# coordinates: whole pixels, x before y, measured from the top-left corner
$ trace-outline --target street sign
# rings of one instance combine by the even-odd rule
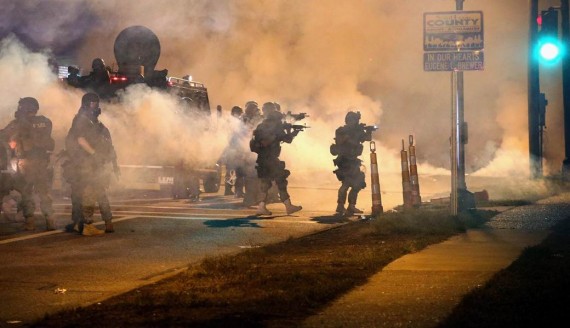
[[[450,12],[442,12],[424,13],[424,51],[450,51],[481,50],[484,48],[483,25],[483,15],[482,11],[454,11]]]
[[[484,70],[484,40],[483,15],[482,11],[453,11],[451,12],[442,12],[424,13],[424,52],[424,71],[459,71],[480,70]]]
[[[428,52],[424,53],[424,71],[457,71],[480,70],[484,70],[484,55],[483,51],[462,51],[460,52]]]

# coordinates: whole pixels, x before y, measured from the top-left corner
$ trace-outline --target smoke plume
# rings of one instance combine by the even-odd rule
[[[283,156],[295,180],[319,179],[317,183],[336,183],[329,149],[336,128],[342,125],[348,109],[361,111],[365,123],[380,126],[375,134],[382,175],[399,175],[401,140],[415,135],[420,177],[448,175],[451,102],[450,72],[423,72],[423,13],[455,10],[455,1],[365,0],[342,2],[328,0],[238,1],[172,0],[165,3],[138,0],[75,2],[49,0],[33,10],[48,12],[48,8],[71,8],[81,15],[59,15],[54,21],[42,20],[33,22],[42,33],[41,37],[26,24],[33,16],[25,5],[10,5],[6,17],[24,16],[26,20],[13,18],[0,29],[3,35],[0,74],[19,77],[12,83],[4,84],[0,90],[5,100],[1,109],[3,122],[11,118],[14,105],[21,96],[38,96],[46,116],[50,114],[58,133],[64,134],[79,104],[80,92],[60,87],[48,68],[48,53],[71,56],[80,67],[88,69],[93,58],[101,57],[110,65],[114,61],[113,40],[123,28],[134,25],[145,25],[159,36],[162,52],[156,69],[168,68],[170,76],[190,75],[207,85],[212,105],[222,105],[225,114],[216,124],[204,129],[205,124],[194,119],[180,119],[175,99],[140,86],[127,90],[120,103],[104,105],[102,119],[110,128],[123,163],[184,159],[191,162],[211,161],[220,156],[232,130],[227,120],[229,109],[235,105],[243,106],[247,100],[280,102],[283,111],[306,112],[312,116],[306,121],[311,128],[301,133],[292,145],[285,145]],[[465,119],[469,124],[469,142],[466,149],[466,170],[476,176],[528,176],[528,164],[520,160],[528,157],[525,92],[526,88],[526,62],[527,32],[528,11],[518,0],[467,0],[463,10],[482,10],[484,14],[485,40],[485,71],[465,73]],[[551,150],[560,145],[559,115],[552,109],[546,153],[551,155],[548,163],[561,163],[560,154]],[[386,190],[402,190],[397,178],[385,178],[390,184]],[[553,99],[550,109],[560,105]],[[39,45],[48,52],[37,53]]]

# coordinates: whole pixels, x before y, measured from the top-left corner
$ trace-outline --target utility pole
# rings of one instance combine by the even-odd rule
[[[570,57],[567,52],[562,59],[562,69],[563,91],[563,103],[564,113],[563,117],[564,123],[565,158],[562,164],[562,177],[566,179],[570,179]],[[569,0],[561,0],[561,21],[562,43],[565,48],[570,52],[570,23]]]
[[[542,177],[542,158],[540,141],[539,114],[539,96],[540,92],[539,77],[539,64],[537,58],[535,58],[535,50],[538,38],[538,25],[537,21],[538,13],[538,0],[529,0],[530,7],[529,22],[529,40],[528,63],[528,118],[529,140],[529,153],[530,175],[533,179]]]
[[[452,72],[451,80],[452,90],[452,110],[451,157],[451,171],[452,175],[451,188],[451,214],[456,215],[461,211],[475,206],[473,196],[467,189],[465,178],[465,145],[467,142],[467,135],[466,124],[464,120],[464,76],[463,71],[456,70]],[[456,0],[456,11],[462,11],[464,0]]]

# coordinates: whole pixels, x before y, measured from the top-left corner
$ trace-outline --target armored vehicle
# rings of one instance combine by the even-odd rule
[[[104,99],[112,100],[117,97],[117,92],[133,84],[144,83],[150,87],[173,95],[180,98],[183,112],[196,112],[211,117],[211,112],[207,87],[202,83],[193,81],[188,77],[181,78],[168,76],[168,69],[156,70],[156,65],[160,56],[161,48],[158,37],[149,29],[143,26],[131,26],[121,31],[115,39],[114,52],[116,63],[116,69],[104,65],[104,61],[99,58],[93,60],[91,74],[81,76],[79,68],[72,66],[67,67],[68,73],[64,80],[69,86],[95,91]],[[175,198],[191,198],[196,196],[197,183],[202,182],[204,192],[214,193],[219,190],[221,178],[221,168],[216,163],[217,159],[213,159],[211,165],[207,167],[190,167],[182,162],[176,164],[151,162],[142,164],[138,163],[121,163],[122,175],[121,184],[125,189],[169,189]]]

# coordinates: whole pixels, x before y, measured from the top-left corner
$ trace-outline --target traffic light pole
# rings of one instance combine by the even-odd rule
[[[562,62],[563,95],[564,123],[565,157],[562,166],[562,174],[563,178],[568,179],[570,178],[570,57],[568,53],[570,50],[570,23],[569,0],[561,0],[561,21],[562,43],[567,52],[563,55]]]
[[[529,41],[528,64],[528,118],[529,140],[529,153],[530,175],[533,179],[542,177],[542,161],[540,139],[539,114],[539,96],[540,92],[539,79],[539,65],[538,61],[535,57],[535,46],[538,39],[538,25],[537,21],[538,13],[538,0],[529,0],[530,7],[529,22]]]

